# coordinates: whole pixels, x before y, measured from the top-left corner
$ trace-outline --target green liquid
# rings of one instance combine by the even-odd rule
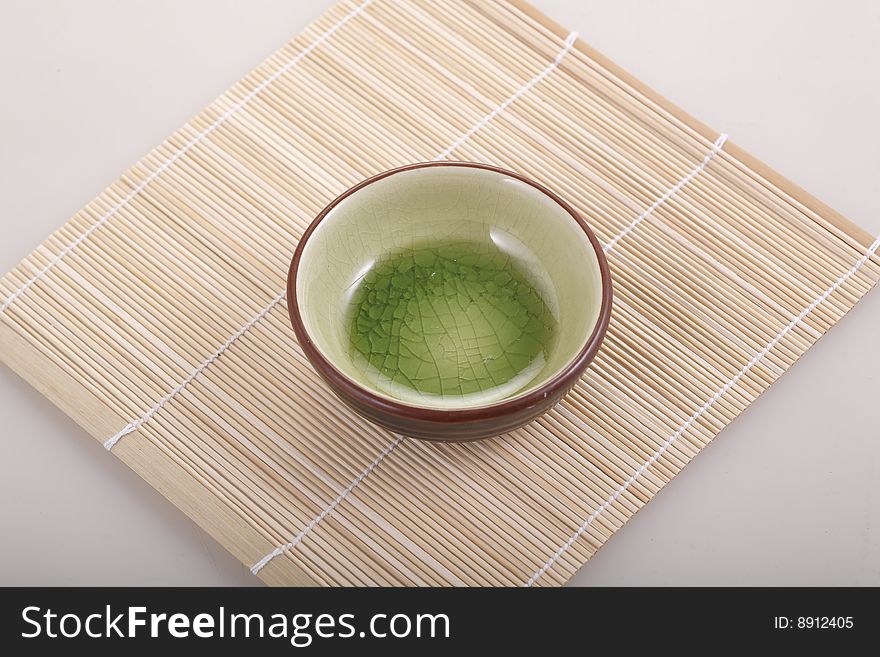
[[[393,253],[376,262],[355,286],[348,314],[351,355],[375,384],[399,399],[416,400],[438,396],[472,397],[487,402],[515,393],[531,382],[542,369],[556,330],[556,319],[538,289],[530,281],[513,257],[490,242],[483,243],[450,241],[427,243]]]

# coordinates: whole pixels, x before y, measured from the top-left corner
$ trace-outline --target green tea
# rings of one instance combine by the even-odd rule
[[[351,354],[375,384],[396,397],[410,402],[438,397],[464,397],[487,402],[512,394],[529,384],[542,369],[556,330],[556,320],[547,302],[516,259],[490,241],[483,243],[450,241],[426,243],[392,253],[379,260],[354,284],[347,316]]]

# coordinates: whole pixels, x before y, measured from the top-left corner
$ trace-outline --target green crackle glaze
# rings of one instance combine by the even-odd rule
[[[588,238],[564,208],[534,187],[495,171],[446,166],[408,170],[376,180],[341,200],[315,228],[301,254],[295,292],[305,331],[318,351],[345,377],[380,397],[416,407],[438,409],[474,409],[529,394],[558,373],[576,357],[596,325],[602,296],[598,259]]]
[[[412,396],[412,391],[428,396],[496,396],[499,391],[509,395],[529,383],[543,367],[556,331],[556,320],[542,296],[512,256],[490,242],[429,242],[391,253],[376,262],[354,288],[347,316],[352,358],[371,373],[374,380],[400,397]]]

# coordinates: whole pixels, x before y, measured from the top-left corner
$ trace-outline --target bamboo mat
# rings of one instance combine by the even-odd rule
[[[270,584],[554,585],[564,583],[606,540],[869,290],[880,276],[878,245],[869,235],[669,103],[525,4],[483,1],[438,3],[380,0],[337,5],[119,178],[1,280],[0,356]],[[318,380],[295,343],[281,290],[297,238],[325,203],[352,184],[385,168],[437,158],[483,161],[521,172],[552,187],[581,211],[606,246],[615,287],[614,313],[604,347],[584,378],[556,409],[527,427],[499,438],[466,445],[436,445],[395,436],[349,413]]]

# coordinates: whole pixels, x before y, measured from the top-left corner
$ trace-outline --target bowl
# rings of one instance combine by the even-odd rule
[[[571,206],[545,187],[521,175],[485,164],[443,161],[409,165],[381,173],[358,184],[334,199],[312,222],[298,243],[288,274],[287,295],[291,323],[303,353],[337,396],[361,416],[405,436],[438,441],[467,441],[498,435],[527,424],[551,408],[572,388],[596,354],[605,335],[611,313],[612,285],[603,249],[586,223]]]

